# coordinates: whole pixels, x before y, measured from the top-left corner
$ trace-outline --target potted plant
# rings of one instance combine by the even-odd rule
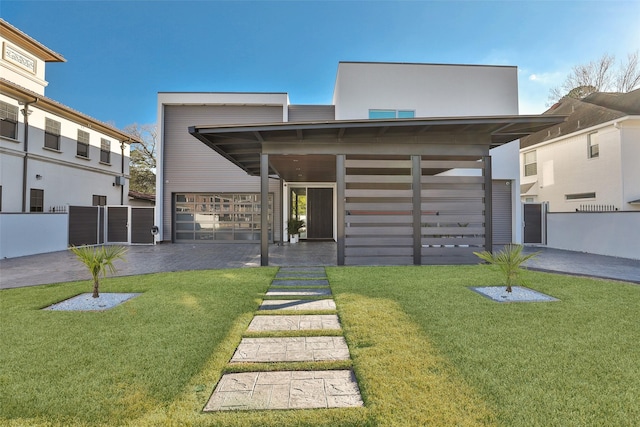
[[[522,254],[523,245],[510,244],[505,246],[502,250],[494,254],[487,251],[479,252],[473,252],[476,256],[499,269],[503,273],[506,286],[506,292],[512,293],[512,285],[519,281],[522,282],[523,269],[522,264],[528,260],[537,256],[538,252],[525,255]]]
[[[305,226],[304,221],[297,218],[290,218],[287,225],[287,231],[290,238],[290,243],[297,243],[299,238],[300,229]]]

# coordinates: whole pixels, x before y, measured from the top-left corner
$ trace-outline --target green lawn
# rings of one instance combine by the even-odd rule
[[[640,323],[638,317],[640,287],[636,285],[531,272],[528,277],[532,288],[559,298],[560,302],[498,304],[471,291],[467,287],[499,284],[498,275],[481,266],[455,267],[360,267],[327,269],[366,408],[321,410],[232,412],[205,414],[201,411],[240,340],[277,269],[261,268],[171,273],[105,279],[101,286],[101,292],[143,292],[140,296],[110,311],[92,313],[43,311],[39,308],[91,289],[90,281],[0,291],[0,425],[235,425],[239,426],[482,425],[527,426],[640,425]]]

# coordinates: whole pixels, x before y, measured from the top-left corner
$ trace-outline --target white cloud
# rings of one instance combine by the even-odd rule
[[[557,72],[533,73],[529,75],[528,80],[545,85],[556,85],[561,83],[566,74],[566,73],[555,71]]]

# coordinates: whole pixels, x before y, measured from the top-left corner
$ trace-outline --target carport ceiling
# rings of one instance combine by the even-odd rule
[[[274,144],[294,144],[303,151],[308,148],[311,155],[313,146],[325,144],[335,144],[339,146],[372,142],[392,143],[399,141],[420,144],[438,143],[457,144],[457,136],[478,136],[478,144],[486,144],[490,139],[490,146],[495,147],[563,122],[567,117],[551,115],[507,116],[399,119],[389,120],[362,120],[232,125],[193,126],[188,129],[191,134],[215,151],[252,175],[260,176],[260,155],[265,145]],[[270,155],[270,175],[276,174],[288,181],[335,181],[335,154],[340,154],[338,148],[331,154],[303,156],[298,149],[297,156],[279,155]]]

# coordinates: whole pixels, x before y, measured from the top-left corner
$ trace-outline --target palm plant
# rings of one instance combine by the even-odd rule
[[[287,227],[287,231],[289,235],[294,235],[299,234],[300,230],[305,224],[303,220],[295,218],[294,219],[293,217],[289,219]]]
[[[518,281],[522,281],[523,268],[522,264],[528,260],[537,256],[539,252],[523,255],[522,253],[523,245],[509,244],[495,254],[487,251],[479,252],[473,252],[476,256],[499,269],[503,273],[506,286],[506,292],[512,293],[512,286]]]
[[[70,249],[87,268],[92,276],[93,280],[93,298],[99,298],[99,282],[100,276],[106,277],[107,269],[111,274],[116,272],[113,262],[117,259],[125,260],[124,255],[128,249],[122,246],[109,246],[91,247],[86,246],[82,247],[71,247]]]

